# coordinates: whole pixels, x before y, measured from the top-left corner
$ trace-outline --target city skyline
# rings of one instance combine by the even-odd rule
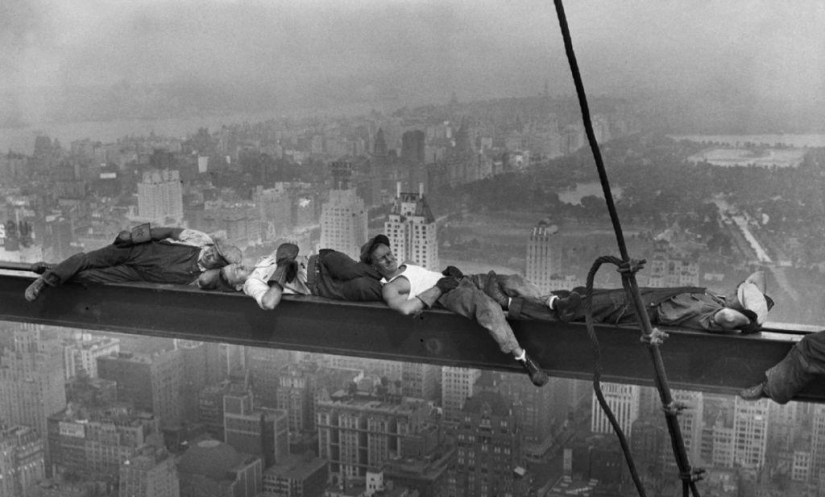
[[[526,2],[356,2],[344,3],[319,0],[298,5],[280,2],[163,2],[144,0],[121,6],[106,2],[66,5],[58,1],[19,1],[6,7],[0,63],[0,97],[4,103],[0,126],[44,123],[55,119],[79,122],[99,117],[168,118],[196,112],[203,114],[268,110],[281,112],[362,105],[383,110],[445,102],[454,94],[462,101],[529,96],[548,91],[553,95],[571,96],[574,92],[552,3],[533,0]],[[740,112],[748,106],[760,116],[798,115],[821,129],[822,122],[807,112],[821,107],[825,90],[825,57],[817,38],[825,13],[816,1],[796,2],[793,7],[761,2],[756,6],[743,0],[718,5],[696,2],[670,3],[641,0],[621,5],[571,1],[566,10],[579,63],[590,94],[635,99],[653,97],[654,104],[674,110],[709,101],[702,109],[712,120],[722,113]]]

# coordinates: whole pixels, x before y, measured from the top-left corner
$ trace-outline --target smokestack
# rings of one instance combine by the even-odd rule
[[[400,198],[401,196],[401,181],[397,182],[397,198]]]
[[[420,183],[419,184],[419,194],[423,199],[424,193],[424,183],[422,182]]]

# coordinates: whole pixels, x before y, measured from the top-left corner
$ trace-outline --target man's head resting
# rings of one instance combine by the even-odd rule
[[[368,240],[365,244],[361,246],[360,255],[360,261],[367,264],[372,264],[372,253],[378,245],[382,244],[389,247],[390,243],[388,237],[382,234],[378,234]]]
[[[240,249],[224,240],[225,239],[215,239],[215,243],[206,247],[201,256],[200,262],[208,270],[220,268],[230,264],[237,264],[242,263],[243,255]]]
[[[390,243],[387,237],[379,234],[367,241],[361,248],[360,260],[376,269],[380,275],[387,278],[393,276],[398,269],[398,262],[390,248]]]
[[[234,292],[242,290],[243,286],[252,270],[241,264],[230,264],[218,269],[213,269],[203,272],[198,280],[198,285],[201,289],[228,292]]]
[[[747,317],[748,322],[736,327],[744,333],[752,333],[758,331],[767,319],[767,315],[774,305],[774,301],[765,293],[766,287],[766,277],[764,271],[756,271],[737,286],[734,292],[726,297],[727,308]]]

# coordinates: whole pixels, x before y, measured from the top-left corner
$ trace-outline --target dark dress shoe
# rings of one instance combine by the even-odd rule
[[[486,282],[484,286],[484,292],[501,306],[505,311],[509,306],[509,297],[503,293],[496,277],[496,273],[494,271],[490,271],[487,276]]]
[[[765,381],[756,385],[746,389],[741,390],[738,395],[741,398],[748,401],[755,401],[763,398],[767,398],[768,396],[765,390],[766,385]]]
[[[533,384],[538,387],[544,386],[549,380],[549,378],[547,374],[541,370],[540,366],[525,352],[524,360],[519,361],[527,372]]]
[[[34,282],[29,285],[25,291],[25,297],[27,301],[31,302],[35,301],[47,285],[44,279],[42,278],[37,278]]]

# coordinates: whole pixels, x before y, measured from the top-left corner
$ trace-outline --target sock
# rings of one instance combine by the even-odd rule
[[[523,362],[526,358],[526,350],[523,349],[521,354],[518,356],[516,356],[516,360],[519,361]]]
[[[559,297],[555,295],[550,295],[547,300],[547,304],[550,309],[555,309],[554,305],[555,301],[559,299]]]

